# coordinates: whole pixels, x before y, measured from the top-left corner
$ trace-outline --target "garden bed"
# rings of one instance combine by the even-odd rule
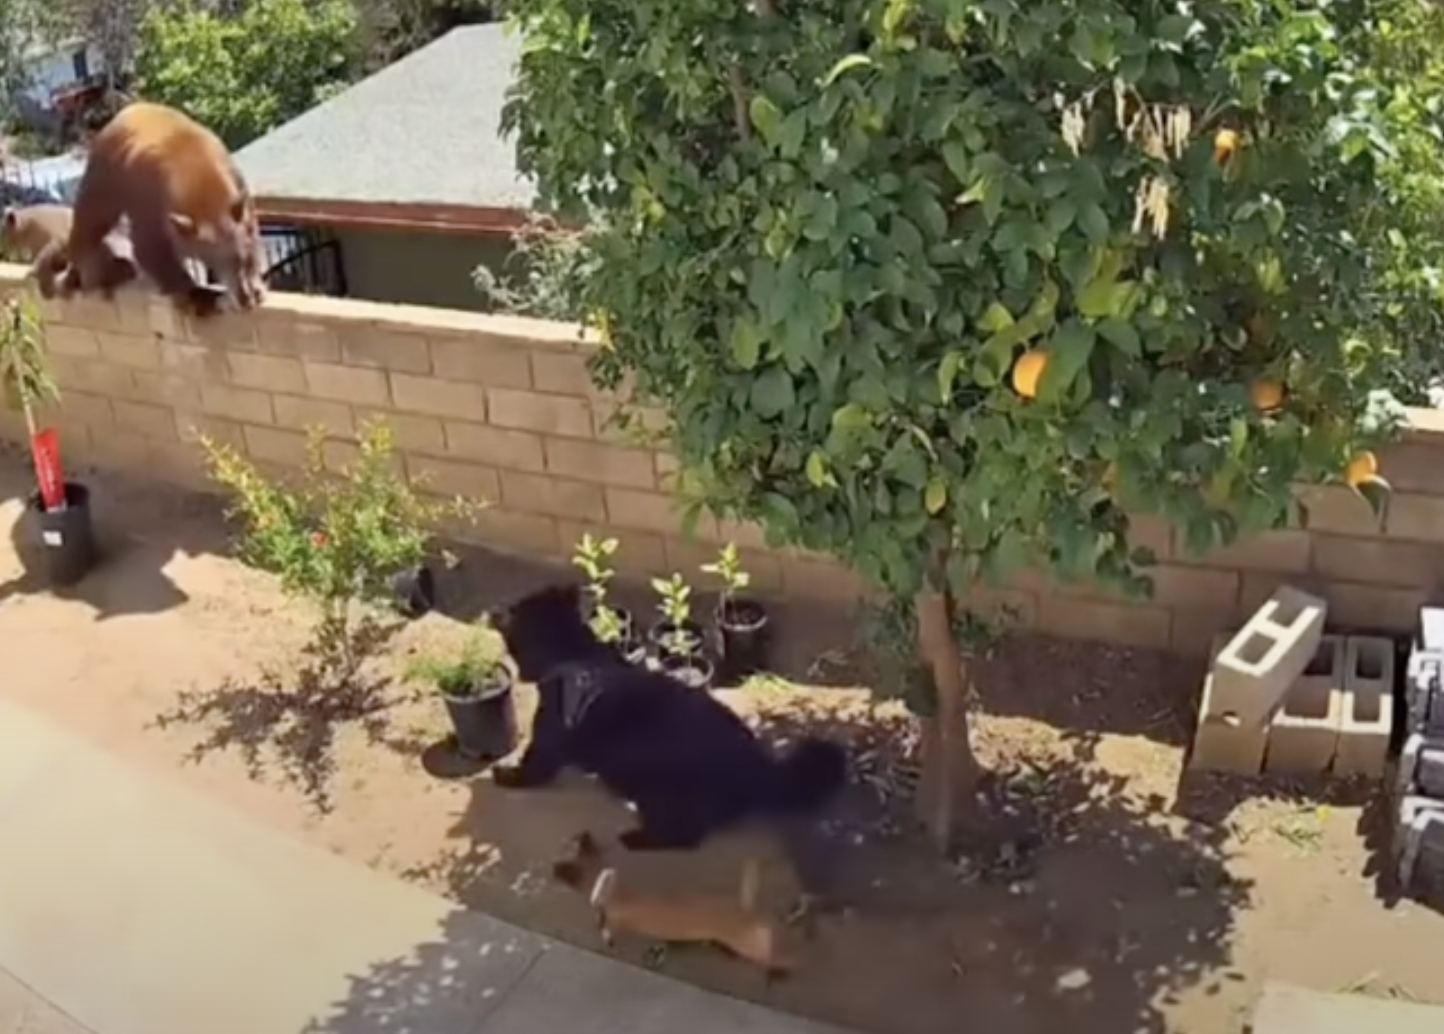
[[[1406,905],[1391,914],[1374,897],[1357,802],[1246,799],[1242,788],[1219,782],[1189,797],[1191,822],[1171,810],[1200,671],[1162,656],[1020,638],[1007,641],[984,667],[985,702],[977,733],[980,755],[1009,776],[989,792],[1007,836],[942,865],[899,829],[905,785],[883,762],[907,749],[908,723],[893,710],[870,716],[848,616],[773,604],[776,664],[788,678],[757,677],[723,697],[774,730],[826,724],[855,744],[859,775],[832,823],[833,854],[856,903],[850,913],[822,918],[813,941],[797,944],[798,974],[768,990],[754,972],[706,949],[673,950],[660,964],[682,979],[878,1034],[950,1034],[961,1029],[1038,1032],[1062,1029],[1237,1034],[1265,975],[1330,990],[1357,983],[1367,992],[1444,999],[1432,972],[1444,921]],[[87,472],[107,532],[127,535],[97,571],[66,598],[29,591],[9,539],[0,537],[0,634],[7,670],[0,691],[144,765],[167,771],[262,819],[507,919],[589,947],[599,947],[586,902],[550,880],[547,870],[580,828],[611,835],[627,820],[621,809],[575,778],[553,792],[508,795],[481,779],[448,784],[425,775],[420,752],[446,732],[446,714],[432,695],[397,678],[411,657],[461,642],[468,631],[457,619],[559,573],[472,553],[441,584],[440,611],[399,627],[345,695],[309,691],[296,678],[295,659],[308,634],[306,609],[278,593],[273,580],[230,560],[215,502]],[[723,888],[736,878],[740,834],[693,855],[626,863],[658,885]],[[22,461],[0,458],[0,524],[12,528],[27,481]],[[779,864],[767,865],[763,898],[781,909],[792,890]],[[649,588],[618,586],[616,601],[639,615],[654,612]],[[624,956],[643,962],[641,946],[622,943]],[[532,698],[519,687],[523,723]]]

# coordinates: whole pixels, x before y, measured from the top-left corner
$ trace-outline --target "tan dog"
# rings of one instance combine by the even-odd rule
[[[575,857],[555,864],[554,873],[560,881],[580,889],[591,879],[590,902],[595,910],[603,940],[610,948],[617,933],[632,933],[666,943],[712,943],[763,969],[769,981],[786,975],[792,967],[779,957],[776,925],[756,910],[760,883],[760,861],[752,856],[744,863],[737,900],[699,895],[660,895],[623,888],[616,868],[604,865],[598,847],[589,833],[582,833],[575,841]]]

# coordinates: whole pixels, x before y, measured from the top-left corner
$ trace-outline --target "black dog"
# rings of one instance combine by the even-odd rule
[[[546,785],[568,764],[597,777],[613,794],[636,805],[639,823],[620,838],[630,850],[690,849],[696,847],[712,832],[750,818],[789,821],[821,807],[846,780],[846,755],[840,746],[822,739],[804,739],[782,757],[774,756],[737,715],[706,692],[688,689],[667,675],[626,664],[611,647],[597,639],[582,616],[577,587],[550,587],[523,599],[493,619],[523,679],[537,682],[540,698],[529,745],[518,764],[494,769],[494,782],[501,787],[526,788]]]

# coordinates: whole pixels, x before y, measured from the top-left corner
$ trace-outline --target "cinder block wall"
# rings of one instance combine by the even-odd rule
[[[91,299],[45,305],[47,339],[64,400],[49,422],[59,427],[67,460],[121,468],[197,487],[206,485],[197,430],[232,443],[268,469],[294,468],[303,460],[306,426],[323,423],[329,431],[328,460],[339,467],[350,454],[357,421],[383,415],[396,431],[406,470],[437,490],[491,501],[470,537],[493,548],[562,560],[586,530],[620,537],[619,568],[636,573],[683,572],[700,585],[699,568],[725,540],[737,542],[759,588],[836,601],[857,596],[858,579],[824,558],[792,550],[770,551],[757,528],[702,520],[695,540],[684,539],[668,493],[671,457],[636,444],[605,425],[616,401],[591,387],[584,365],[589,348],[571,327],[546,322],[347,300],[274,294],[261,314],[227,316],[200,324],[178,319],[166,301],[131,291],[111,303]],[[1031,627],[1063,636],[1203,653],[1215,631],[1241,619],[1282,581],[1315,589],[1329,598],[1333,624],[1405,631],[1444,570],[1444,415],[1414,410],[1414,430],[1383,457],[1383,471],[1397,491],[1385,528],[1376,527],[1362,501],[1342,488],[1308,488],[1309,527],[1269,532],[1203,559],[1186,558],[1168,527],[1144,521],[1138,537],[1160,557],[1154,600],[1140,605],[1029,575],[1008,589],[977,591],[973,602],[985,608],[1007,603]],[[0,292],[22,289],[23,268],[0,265]],[[0,435],[24,438],[18,418],[6,414]]]

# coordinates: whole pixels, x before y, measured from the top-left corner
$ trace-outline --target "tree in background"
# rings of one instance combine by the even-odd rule
[[[942,842],[976,771],[967,736],[966,679],[950,617],[976,584],[1002,584],[1024,566],[1146,595],[1151,556],[1129,543],[1132,516],[1161,515],[1195,554],[1297,518],[1295,482],[1346,481],[1377,507],[1388,497],[1367,449],[1391,433],[1398,411],[1380,391],[1422,313],[1437,316],[1441,225],[1428,216],[1441,176],[1438,8],[1413,1],[1163,0],[752,0],[514,0],[511,9],[527,39],[507,120],[548,207],[593,228],[585,304],[603,341],[593,372],[608,387],[632,371],[641,396],[670,412],[685,494],[720,514],[760,521],[770,540],[828,552],[913,609],[937,697],[925,727],[923,811]]]
[[[320,103],[337,85],[346,83],[355,58],[357,15],[348,0],[245,0],[233,12],[222,14],[195,3],[153,8],[143,21],[135,68],[136,92],[145,98],[178,107],[215,131],[234,150]]]
[[[372,73],[436,39],[457,26],[492,22],[495,18],[495,3],[491,0],[353,0],[360,24],[362,63],[366,74]]]

